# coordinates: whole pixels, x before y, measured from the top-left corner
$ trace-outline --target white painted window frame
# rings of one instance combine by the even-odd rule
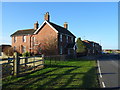
[[[68,44],[68,35],[66,35],[66,41]]]
[[[63,49],[61,45],[60,47],[60,53],[62,56],[63,53]]]
[[[62,42],[62,34],[60,34],[60,42]]]
[[[14,36],[14,43],[17,42],[17,38],[18,37]]]
[[[26,42],[26,36],[23,36],[23,42]]]
[[[22,53],[25,53],[26,51],[26,46],[22,46]]]

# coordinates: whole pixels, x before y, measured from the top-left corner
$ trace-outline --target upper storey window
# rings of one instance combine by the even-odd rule
[[[71,37],[71,42],[73,42],[73,37]]]
[[[14,39],[14,43],[17,42],[17,37],[15,35]]]
[[[23,36],[23,42],[26,42],[26,36]]]
[[[68,36],[66,34],[66,41],[68,44]]]
[[[62,43],[62,34],[60,34],[60,40]]]

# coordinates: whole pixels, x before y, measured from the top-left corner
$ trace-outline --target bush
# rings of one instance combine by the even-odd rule
[[[82,41],[81,38],[78,38],[76,42],[77,48],[76,52],[79,53],[85,53],[86,51],[86,47]]]
[[[21,55],[24,57],[30,57],[30,52],[26,52]]]

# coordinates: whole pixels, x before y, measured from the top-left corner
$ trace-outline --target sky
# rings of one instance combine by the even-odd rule
[[[0,40],[2,40],[0,43],[1,44],[11,44],[11,39],[10,35],[14,33],[15,31],[25,29],[29,29],[34,27],[34,23],[37,21],[38,21],[40,25],[41,25],[44,20],[44,14],[47,12],[49,12],[50,16],[50,21],[57,24],[61,26],[63,26],[64,22],[67,22],[68,24],[68,29],[77,37],[75,38],[81,37],[82,40],[86,39],[87,40],[94,41],[100,44],[100,46],[101,44],[103,49],[118,49],[118,3],[116,2],[3,2],[2,5],[2,36],[0,33]]]

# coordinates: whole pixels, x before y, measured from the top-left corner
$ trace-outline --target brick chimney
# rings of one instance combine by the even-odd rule
[[[68,29],[68,23],[66,21],[64,24],[64,28]]]
[[[48,21],[49,23],[50,16],[48,11],[44,16],[44,20]]]
[[[34,24],[34,30],[37,30],[39,26],[38,21],[35,23]]]

